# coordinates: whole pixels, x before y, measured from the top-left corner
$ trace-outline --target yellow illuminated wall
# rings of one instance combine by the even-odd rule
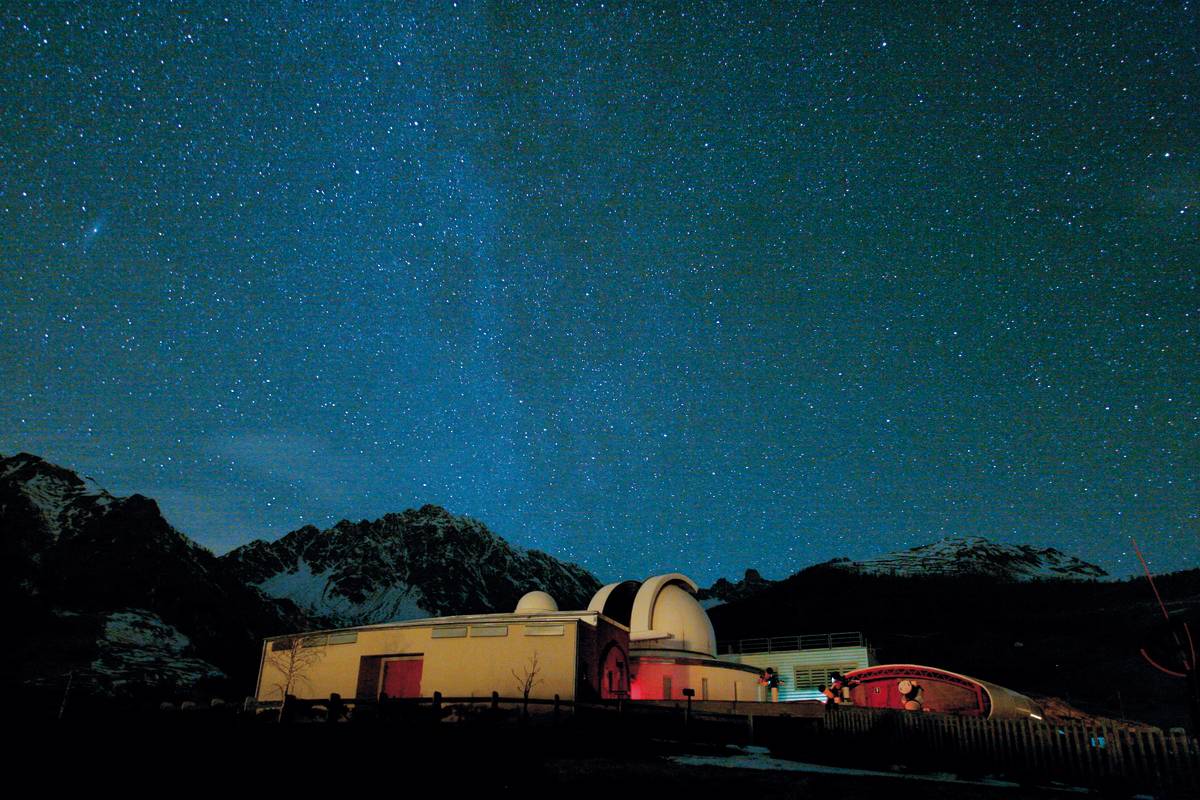
[[[299,698],[327,698],[333,692],[350,699],[359,695],[359,679],[364,657],[421,656],[423,661],[420,695],[428,698],[437,690],[447,697],[489,696],[494,690],[504,697],[520,697],[519,680],[512,674],[524,675],[535,654],[538,662],[536,682],[529,697],[551,699],[556,693],[565,700],[574,698],[576,674],[576,646],[580,623],[576,620],[545,622],[518,622],[358,629],[356,642],[316,646],[321,655],[291,690]],[[264,643],[264,654],[257,695],[259,701],[280,701],[281,672],[271,665],[271,641]],[[366,694],[373,700],[379,693],[378,679]]]

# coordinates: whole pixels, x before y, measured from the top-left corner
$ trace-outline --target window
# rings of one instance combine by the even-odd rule
[[[308,648],[323,647],[329,645],[357,643],[357,632],[334,632],[336,633],[305,635],[277,639],[271,643],[271,650],[276,652],[290,650],[298,643],[301,647]]]
[[[565,626],[562,624],[527,624],[524,629],[524,636],[561,636],[565,635]]]
[[[860,668],[858,663],[844,663],[842,664],[828,664],[796,667],[794,671],[794,690],[817,690],[830,684],[830,676],[835,672],[843,673]]]
[[[508,625],[474,625],[470,627],[470,637],[504,637],[508,635]]]
[[[463,638],[467,637],[467,626],[455,626],[453,627],[434,627],[432,630],[432,638]]]

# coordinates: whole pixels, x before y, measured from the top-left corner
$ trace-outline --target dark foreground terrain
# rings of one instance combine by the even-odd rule
[[[135,729],[103,729],[91,726],[44,727],[22,741],[19,749],[32,757],[63,753],[70,766],[46,772],[54,784],[98,790],[115,789],[137,796],[170,791],[263,791],[286,796],[383,790],[399,793],[459,795],[465,791],[489,797],[635,798],[646,797],[811,798],[818,800],[844,798],[922,797],[934,800],[1062,797],[1063,791],[1044,787],[987,784],[976,778],[961,782],[951,775],[928,776],[828,773],[825,768],[777,759],[750,749],[613,736],[611,731],[564,737],[560,733],[507,728],[502,731],[446,726],[445,730],[413,736],[389,727],[250,725],[212,729],[169,725]],[[687,763],[690,758],[721,763]]]

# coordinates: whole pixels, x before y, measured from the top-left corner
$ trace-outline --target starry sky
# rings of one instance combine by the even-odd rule
[[[482,520],[511,542],[579,562],[607,581],[678,569],[704,583],[754,566],[773,579],[834,556],[861,558],[958,534],[1057,547],[1125,576],[1138,569],[1128,539],[1137,535],[1157,571],[1200,565],[1200,8],[1190,3],[536,3],[2,3],[0,18],[0,452],[29,451],[94,477],[113,492],[152,495],[175,526],[220,553],[252,539],[433,503]]]

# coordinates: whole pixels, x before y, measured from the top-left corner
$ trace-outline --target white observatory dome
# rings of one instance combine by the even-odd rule
[[[557,612],[559,608],[552,596],[542,591],[531,591],[521,597],[514,612],[520,614],[547,613]]]
[[[634,603],[631,624],[631,646],[639,650],[650,649],[684,651],[716,657],[715,633],[707,614],[693,595],[697,588],[691,579],[678,573],[653,577],[641,585]]]

